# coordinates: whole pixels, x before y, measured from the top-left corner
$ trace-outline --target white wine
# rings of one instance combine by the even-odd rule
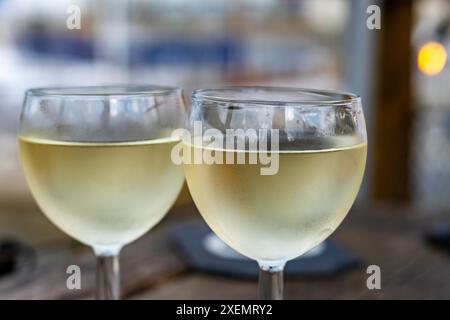
[[[124,245],[136,239],[158,223],[171,207],[181,189],[184,179],[183,169],[171,161],[171,149],[178,141],[165,138],[145,141],[127,142],[83,143],[43,140],[21,137],[19,141],[21,158],[26,178],[33,194],[39,206],[52,222],[69,235],[88,245],[99,246]]]
[[[336,229],[352,206],[362,181],[366,159],[366,143],[349,147],[338,147],[325,150],[279,151],[279,172],[274,175],[260,175],[261,164],[185,164],[186,179],[194,201],[207,223],[222,240],[239,252],[253,259],[263,261],[286,261],[297,257],[316,246],[325,239]],[[235,158],[237,152],[245,152],[247,158],[249,151],[211,149],[186,145],[186,147],[201,148],[203,152],[220,152],[224,158],[231,152]]]

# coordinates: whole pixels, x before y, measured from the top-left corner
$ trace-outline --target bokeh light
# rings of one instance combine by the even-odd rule
[[[418,66],[421,71],[425,74],[431,76],[439,74],[445,66],[447,59],[447,53],[445,47],[441,44],[437,42],[428,42],[420,48],[418,56]]]

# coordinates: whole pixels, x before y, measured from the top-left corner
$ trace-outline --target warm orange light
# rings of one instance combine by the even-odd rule
[[[443,69],[446,63],[447,57],[447,53],[445,48],[442,44],[435,42],[429,42],[420,48],[418,56],[418,61],[417,61],[419,69],[425,74],[430,76],[439,74]]]

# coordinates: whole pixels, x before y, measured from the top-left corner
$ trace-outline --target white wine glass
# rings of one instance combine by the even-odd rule
[[[171,137],[172,131],[185,125],[185,112],[181,89],[172,87],[135,85],[52,88],[29,89],[26,93],[20,121],[19,140],[20,156],[27,183],[37,203],[46,216],[58,227],[68,235],[93,248],[98,260],[96,299],[120,299],[120,284],[118,255],[123,246],[137,239],[157,224],[172,206],[183,185],[184,175],[182,168],[171,161],[171,148],[179,142]]]
[[[214,89],[195,90],[192,97],[192,108],[188,118],[189,140],[184,140],[184,153],[194,161],[184,161],[186,180],[195,204],[208,225],[225,243],[240,253],[257,261],[260,267],[259,294],[260,299],[283,299],[283,268],[288,261],[304,254],[330,236],[346,216],[356,197],[362,181],[366,162],[367,142],[365,123],[360,97],[350,93],[320,90],[270,87],[226,87]],[[270,174],[262,169],[269,168],[268,157],[275,163]],[[252,157],[258,161],[251,162]]]

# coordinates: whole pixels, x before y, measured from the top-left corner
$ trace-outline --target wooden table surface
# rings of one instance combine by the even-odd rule
[[[331,277],[286,279],[285,290],[285,299],[446,299],[450,298],[450,255],[442,251],[432,248],[423,241],[423,229],[428,223],[443,217],[432,217],[405,209],[392,208],[364,209],[352,209],[349,215],[333,236],[337,240],[358,254],[364,260],[361,267]],[[203,273],[190,268],[174,246],[169,232],[179,225],[201,219],[194,206],[186,205],[173,210],[162,223],[139,240],[124,248],[121,255],[121,267],[123,295],[127,299],[256,299],[257,286],[256,281],[231,278]],[[92,299],[95,282],[95,258],[91,250],[63,236],[55,239],[48,239],[32,246],[35,251],[35,262],[22,265],[17,272],[0,278],[0,299]],[[67,290],[66,285],[66,267],[73,264],[79,265],[81,269],[81,290]],[[367,275],[366,268],[372,264],[380,265],[382,290],[368,290],[366,286]]]

